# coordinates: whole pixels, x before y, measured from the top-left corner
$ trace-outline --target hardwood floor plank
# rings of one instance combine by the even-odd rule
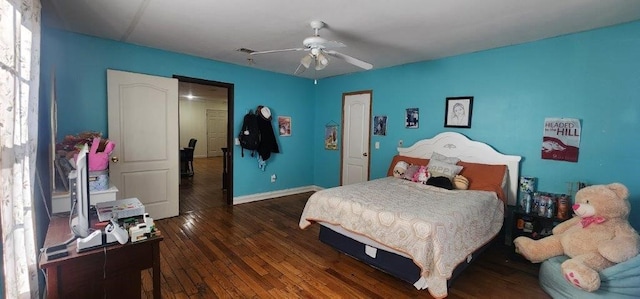
[[[221,158],[195,158],[194,163],[195,173],[193,177],[182,179],[180,189],[180,215],[169,219],[156,220],[156,224],[163,233],[165,240],[161,244],[161,290],[163,298],[430,298],[428,291],[415,289],[411,284],[406,283],[343,254],[318,240],[319,225],[315,224],[302,231],[298,226],[299,218],[307,199],[312,193],[299,194],[233,206],[226,206],[221,187]],[[509,259],[509,248],[496,242],[461,274],[449,290],[449,298],[550,298],[539,287],[537,276],[538,266],[527,262]],[[152,298],[151,273],[142,273],[141,298]]]
[[[205,282],[209,288],[213,293],[215,297],[222,298],[232,298],[230,294],[226,291],[222,284],[213,276],[211,276],[205,278]]]

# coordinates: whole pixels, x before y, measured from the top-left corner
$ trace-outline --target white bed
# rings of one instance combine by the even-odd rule
[[[322,190],[317,192],[310,197],[301,216],[299,227],[304,229],[315,222],[322,224],[320,238],[324,242],[343,252],[412,283],[419,289],[427,288],[434,297],[447,297],[447,282],[470,260],[475,252],[484,247],[497,235],[503,224],[505,203],[515,204],[520,156],[502,155],[486,144],[471,140],[458,133],[446,132],[429,139],[422,140],[407,148],[398,148],[400,158],[394,157],[393,165],[397,159],[416,158],[414,162],[418,159],[429,159],[434,152],[450,157],[456,157],[473,167],[470,163],[485,165],[506,165],[507,172],[502,171],[499,184],[503,191],[459,190],[448,190],[396,178],[392,176],[361,183]],[[498,193],[503,193],[502,200],[498,198]]]

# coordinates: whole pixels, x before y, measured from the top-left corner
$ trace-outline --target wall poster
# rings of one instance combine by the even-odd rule
[[[572,118],[546,118],[545,121],[541,155],[542,159],[559,160],[563,161],[576,162],[578,161],[579,148],[580,143],[581,127],[580,120]]]
[[[325,126],[325,135],[324,139],[325,143],[325,149],[328,150],[337,150],[338,146],[337,145],[337,130],[338,126],[336,125],[331,125],[329,124]]]

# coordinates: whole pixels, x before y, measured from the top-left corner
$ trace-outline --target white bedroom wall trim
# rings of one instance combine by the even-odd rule
[[[235,197],[233,201],[234,205],[247,203],[280,197],[285,196],[293,195],[308,192],[312,192],[319,191],[325,188],[313,185],[309,185],[311,186],[300,187],[267,192]]]

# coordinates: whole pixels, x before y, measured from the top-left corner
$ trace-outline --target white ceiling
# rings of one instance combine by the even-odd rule
[[[532,41],[636,20],[640,20],[640,0],[399,0],[395,1],[375,0],[324,0],[320,1],[298,0],[100,0],[43,0],[43,20],[46,25],[84,34],[167,50],[292,75],[305,52],[285,52],[250,56],[236,50],[246,48],[257,51],[301,47],[303,39],[314,34],[308,23],[313,20],[323,20],[327,25],[319,34],[326,39],[340,41],[348,46],[338,51],[373,64],[374,69],[439,58]],[[311,68],[299,76],[310,78],[321,78],[361,71],[363,70],[334,58],[324,70],[316,71]]]

